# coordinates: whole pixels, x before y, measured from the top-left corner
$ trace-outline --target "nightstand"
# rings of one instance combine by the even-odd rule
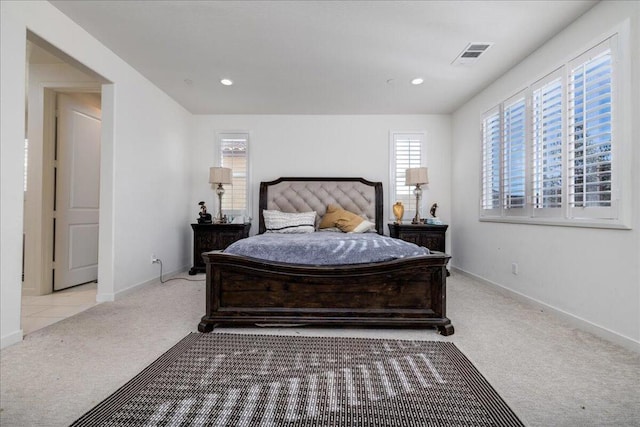
[[[388,223],[391,238],[397,238],[423,246],[431,250],[442,252],[446,252],[445,241],[445,235],[448,225],[412,224],[408,223],[404,224]],[[446,274],[449,275],[448,269]]]
[[[445,247],[445,233],[449,225],[409,224],[411,223],[401,224],[390,223],[388,225],[391,237],[397,238],[423,246],[435,251],[446,252]]]
[[[249,231],[251,227],[251,223],[246,223],[242,224],[191,224],[194,233],[193,244],[193,266],[189,271],[189,275],[194,275],[199,272],[204,274],[206,267],[201,255],[202,253],[214,250],[223,250],[231,244],[236,241],[249,236]]]

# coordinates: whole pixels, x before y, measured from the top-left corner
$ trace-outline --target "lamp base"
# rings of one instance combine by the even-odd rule
[[[214,222],[218,224],[222,224],[227,223],[227,216],[222,214],[222,197],[225,192],[225,191],[221,183],[219,183],[217,188],[216,191],[216,195],[217,193],[219,199],[218,208],[218,213],[216,218],[215,218]]]
[[[421,224],[422,222],[421,218],[420,217],[420,201],[422,193],[422,188],[421,190],[420,184],[416,184],[416,188],[414,190],[414,194],[416,197],[416,213],[412,221],[412,224]]]

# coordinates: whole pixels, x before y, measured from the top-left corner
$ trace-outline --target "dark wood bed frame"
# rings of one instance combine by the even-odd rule
[[[217,325],[237,326],[242,325],[307,325],[344,326],[407,327],[413,328],[436,327],[442,335],[454,334],[453,324],[446,316],[446,265],[451,256],[439,252],[424,256],[378,263],[336,266],[311,266],[277,263],[218,252],[203,253],[206,266],[206,312],[197,329],[202,332],[210,332]],[[382,184],[358,178],[281,178],[274,181],[260,183],[259,232],[263,233],[265,229],[262,211],[267,208],[267,196],[270,187],[283,181],[302,182],[358,182],[375,187],[375,215],[376,231],[383,235],[383,207]]]

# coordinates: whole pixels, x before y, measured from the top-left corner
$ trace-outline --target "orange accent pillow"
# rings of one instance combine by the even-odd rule
[[[320,223],[318,228],[327,228],[336,227],[344,232],[351,232],[355,230],[357,226],[366,220],[356,214],[343,209],[336,205],[331,204],[327,206],[327,210]]]

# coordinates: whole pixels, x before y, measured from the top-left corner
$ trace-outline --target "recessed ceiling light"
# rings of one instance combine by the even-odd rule
[[[229,86],[233,85],[233,81],[229,79],[225,78],[220,80],[220,83],[226,86]]]
[[[425,81],[421,78],[414,78],[411,82],[411,84],[415,85],[419,85],[423,83]]]

